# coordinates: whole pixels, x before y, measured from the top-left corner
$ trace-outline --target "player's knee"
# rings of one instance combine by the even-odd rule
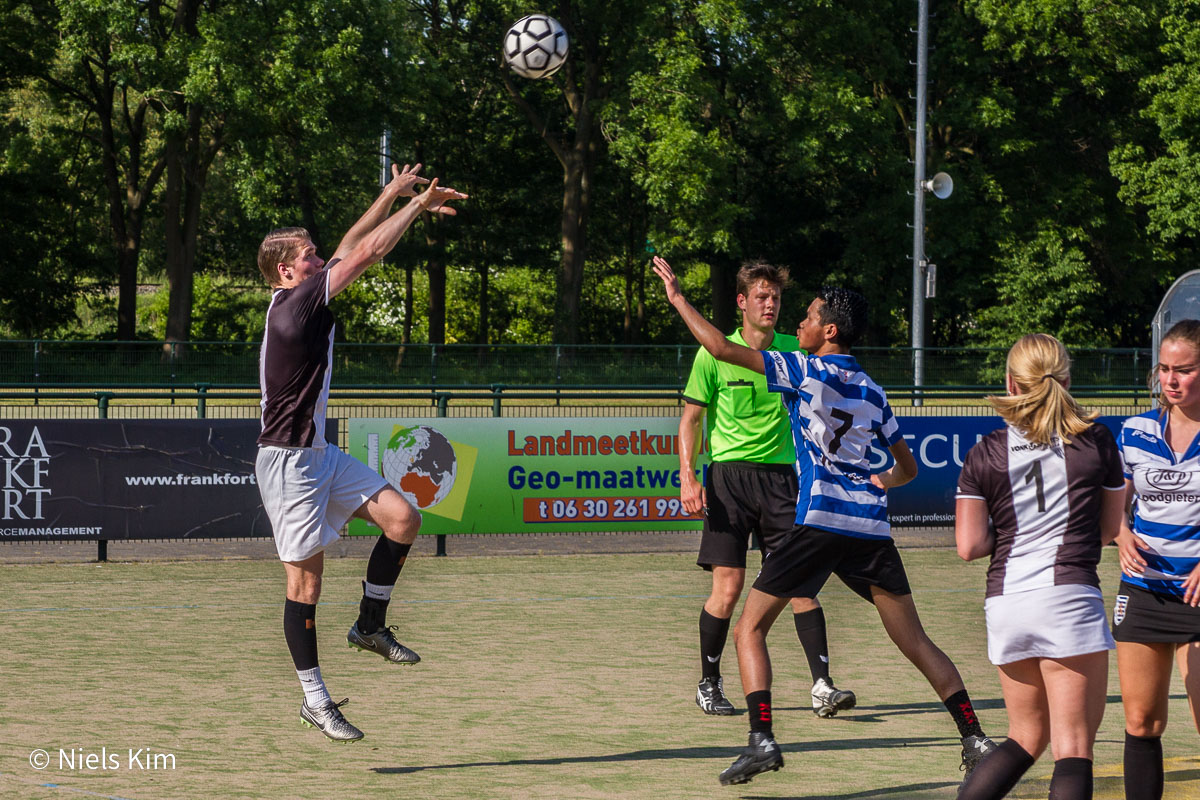
[[[295,602],[307,604],[317,604],[321,591],[321,578],[317,576],[306,576],[300,578],[289,580],[286,589],[286,597]]]
[[[1166,719],[1142,709],[1127,707],[1125,712],[1126,722],[1126,732],[1141,738],[1157,738],[1163,735],[1166,725]]]
[[[397,493],[389,497],[385,513],[381,515],[383,519],[379,520],[381,528],[389,539],[404,543],[410,543],[414,540],[421,526],[422,518],[419,512],[402,496]]]

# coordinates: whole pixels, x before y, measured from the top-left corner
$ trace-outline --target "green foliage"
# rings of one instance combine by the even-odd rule
[[[0,6],[0,188],[6,199],[0,239],[9,266],[0,273],[0,331],[9,336],[114,336],[113,302],[123,241],[113,227],[111,198],[140,232],[139,281],[159,280],[172,257],[170,215],[185,218],[150,171],[171,144],[213,158],[187,187],[197,193],[193,338],[256,340],[266,301],[255,265],[256,245],[273,226],[307,226],[325,257],[378,191],[380,133],[390,130],[394,161],[415,164],[471,194],[457,218],[419,220],[391,256],[336,300],[342,336],[351,341],[398,341],[410,314],[413,341],[550,343],[563,299],[560,280],[565,153],[581,129],[580,101],[600,123],[581,156],[589,159],[583,287],[577,322],[584,343],[688,341],[646,265],[648,245],[682,269],[690,300],[732,319],[731,274],[742,259],[763,258],[789,266],[794,276],[779,327],[790,331],[815,288],[832,281],[860,288],[872,302],[870,344],[908,342],[912,199],[914,4],[909,0],[702,0],[692,3],[574,0],[554,8],[572,34],[571,64],[551,80],[513,82],[523,109],[505,87],[498,56],[503,29],[528,9],[510,0],[394,3],[378,0],[184,2],[191,15],[177,28],[176,7],[101,0],[13,0]],[[1005,344],[1029,329],[1047,330],[1077,345],[1142,345],[1163,286],[1195,264],[1200,232],[1200,12],[1191,0],[1099,5],[1069,0],[965,0],[940,4],[933,20],[928,170],[946,169],[957,183],[950,200],[927,202],[926,252],[939,267],[938,297],[929,302],[930,345]],[[93,81],[98,75],[125,105],[107,162]],[[166,294],[139,296],[138,336],[165,335]],[[413,272],[412,308],[405,308],[405,269]]]

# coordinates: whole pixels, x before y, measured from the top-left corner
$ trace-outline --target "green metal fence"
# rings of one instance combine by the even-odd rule
[[[687,344],[662,346],[554,345],[414,345],[341,343],[334,345],[334,386],[349,389],[504,387],[551,390],[564,387],[677,388],[685,383],[697,347]],[[148,388],[197,387],[252,388],[257,386],[259,343],[191,342],[1,341],[0,346],[0,388]],[[1005,350],[981,348],[925,348],[926,391],[982,394],[1002,388]],[[1073,349],[1073,390],[1080,394],[1145,395],[1146,376],[1152,364],[1149,349],[1078,349]],[[892,395],[901,396],[913,392],[913,348],[862,347],[854,351],[868,373]]]

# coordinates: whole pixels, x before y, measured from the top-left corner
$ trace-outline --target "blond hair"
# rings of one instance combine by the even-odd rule
[[[1029,334],[1019,339],[1010,349],[1005,370],[1020,393],[1001,397],[990,396],[986,399],[1009,425],[1019,430],[1029,441],[1039,444],[1051,444],[1055,438],[1069,444],[1071,436],[1080,434],[1089,427],[1098,412],[1087,412],[1079,405],[1064,386],[1070,379],[1070,361],[1067,351],[1059,340],[1047,334]]]
[[[277,267],[281,263],[285,263],[293,258],[311,239],[309,232],[303,227],[288,227],[273,230],[264,238],[258,250],[257,263],[266,280],[272,287],[280,285],[281,281]]]
[[[1179,340],[1190,344],[1200,355],[1200,320],[1186,319],[1174,324],[1163,337],[1160,343],[1160,347],[1171,341]],[[1151,369],[1148,381],[1149,390],[1152,397],[1157,396],[1160,408],[1160,419],[1167,413],[1172,405],[1162,393],[1159,378],[1159,353],[1155,353],[1155,365]]]

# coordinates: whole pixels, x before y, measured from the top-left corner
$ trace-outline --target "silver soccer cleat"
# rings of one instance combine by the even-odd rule
[[[847,710],[853,708],[856,704],[856,696],[852,691],[836,689],[828,680],[821,678],[814,684],[811,691],[813,711],[819,718],[831,718],[840,710]]]
[[[327,704],[315,709],[309,706],[306,699],[302,704],[300,715],[303,724],[308,727],[315,727],[333,741],[343,743],[358,741],[364,737],[363,732],[348,722],[339,709],[350,701],[346,698],[336,704],[331,701]]]
[[[382,628],[371,634],[364,634],[359,631],[356,621],[352,626],[347,635],[349,645],[381,656],[390,662],[403,665],[417,664],[421,660],[419,655],[397,641],[392,633],[398,627],[392,626]]]

